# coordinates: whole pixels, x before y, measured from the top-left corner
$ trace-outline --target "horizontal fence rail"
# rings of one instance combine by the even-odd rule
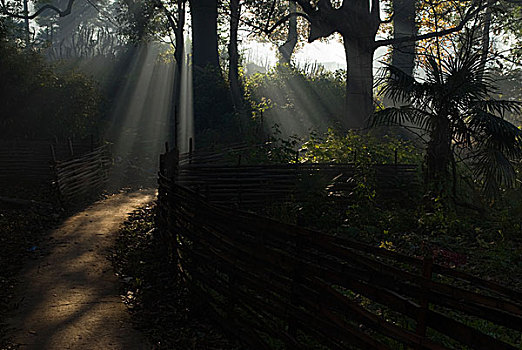
[[[470,347],[474,349],[517,349],[515,345],[496,339],[489,331],[484,332],[476,325],[486,325],[487,329],[505,329],[518,342],[522,328],[522,293],[444,266],[434,264],[432,258],[415,258],[346,239],[286,224],[228,207],[210,204],[203,196],[159,173],[158,215],[162,236],[178,259],[179,270],[191,289],[207,301],[214,317],[253,349],[285,348],[290,349],[390,349],[394,348],[439,349]]]
[[[271,145],[248,146],[244,144],[238,144],[221,151],[207,150],[178,154],[174,152],[166,152],[162,157],[162,162],[175,178],[177,183],[203,195],[213,204],[234,206],[244,209],[256,209],[271,203],[289,200],[305,201],[310,199],[308,194],[313,187],[322,190],[339,203],[348,200],[346,195],[353,191],[357,183],[354,178],[361,175],[361,165],[353,163],[340,164],[336,163],[329,164],[299,163],[252,165],[248,162],[248,157],[260,147],[265,149]],[[382,197],[392,197],[403,193],[405,188],[420,186],[417,165],[407,164],[395,164],[386,164],[374,165],[364,171],[369,183],[373,178],[376,192]]]
[[[96,146],[93,138],[84,140],[63,140],[59,141],[39,140],[30,140],[0,141],[0,182],[19,181],[48,181],[52,179],[53,174],[51,166],[52,162],[57,161],[63,161],[71,159],[93,151]]]
[[[108,150],[108,146],[104,145],[99,147],[88,153],[80,157],[66,161],[60,162],[55,162],[53,169],[56,187],[63,202],[72,202],[98,191],[105,185],[108,178],[108,169],[111,163],[111,159]]]

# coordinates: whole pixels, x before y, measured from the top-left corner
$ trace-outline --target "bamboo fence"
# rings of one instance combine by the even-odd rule
[[[80,157],[71,160],[60,162],[55,162],[53,166],[53,170],[55,178],[55,184],[61,199],[65,203],[73,202],[97,192],[105,186],[108,176],[108,168],[111,162],[107,146],[105,145],[96,148],[92,151]]]
[[[40,182],[52,180],[53,175],[51,164],[58,160],[65,161],[92,151],[95,147],[94,138],[82,140],[30,140],[0,141],[0,183],[8,183],[12,181],[38,181]]]
[[[178,263],[179,272],[193,292],[208,303],[210,313],[224,327],[252,349],[442,349],[459,348],[516,350],[515,342],[521,340],[522,324],[522,293],[433,262],[433,257],[416,258],[338,237],[279,222],[234,208],[231,204],[249,200],[258,204],[267,199],[273,199],[295,189],[295,179],[299,174],[324,173],[327,178],[339,178],[339,171],[348,178],[354,165],[308,164],[285,166],[241,166],[205,165],[190,161],[180,162],[177,154],[167,152],[161,159],[160,166],[157,215],[161,237]],[[392,181],[415,171],[411,166],[383,166],[383,178]],[[494,332],[509,334],[511,343],[495,338]]]
[[[501,329],[519,339],[522,329],[522,293],[434,263],[431,257],[415,258],[345,239],[286,224],[228,207],[212,205],[201,195],[176,183],[159,173],[158,215],[162,236],[178,260],[179,272],[192,290],[208,302],[210,312],[222,325],[253,349],[350,349],[354,348],[373,349],[409,348],[418,349],[443,349],[468,347],[486,350],[514,350],[518,347],[495,338],[491,331]],[[486,333],[476,325],[485,325]]]
[[[213,204],[233,206],[239,208],[252,210],[265,206],[269,203],[291,201],[305,201],[310,200],[308,193],[314,185],[325,192],[331,199],[342,203],[350,199],[347,195],[353,191],[356,183],[354,176],[361,176],[360,167],[355,163],[338,164],[340,163],[324,164],[302,163],[251,165],[242,163],[253,148],[240,144],[223,151],[206,151],[190,152],[178,155],[173,152],[166,152],[161,159],[171,158],[171,168],[174,167],[176,183],[203,195]],[[385,197],[404,196],[404,189],[420,185],[417,165],[399,164],[395,161],[391,164],[374,165],[365,170],[368,182],[373,182],[378,196]]]

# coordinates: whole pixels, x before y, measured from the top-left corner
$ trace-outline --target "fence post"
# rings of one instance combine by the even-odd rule
[[[427,295],[429,292],[429,288],[428,283],[432,280],[433,262],[433,255],[426,255],[423,260],[423,264],[422,273],[423,280],[421,288],[420,307],[419,313],[417,319],[416,334],[424,338],[426,335],[427,323],[426,325],[427,313],[429,309],[429,304]],[[416,349],[422,349],[422,345],[418,344]]]
[[[236,299],[232,296],[236,293],[236,281],[233,271],[233,267],[229,267],[227,272],[228,280],[228,292],[229,294],[226,299],[226,316],[228,323],[232,323],[236,321],[235,313],[234,309],[235,305],[234,300]]]
[[[295,256],[298,262],[295,264],[292,279],[291,292],[291,296],[290,305],[295,308],[300,306],[298,302],[299,297],[298,290],[299,290],[301,281],[301,263],[303,244],[301,237],[295,238]],[[297,321],[295,317],[288,315],[288,334],[293,337],[296,337],[297,333],[298,325]]]
[[[74,155],[73,146],[71,138],[69,136],[68,141],[68,145],[70,153],[70,156],[73,157]]]
[[[238,189],[238,200],[237,207],[240,208],[241,208],[242,198],[242,185],[240,182]]]
[[[189,138],[189,164],[192,164],[193,148],[193,139],[191,138]]]
[[[50,147],[52,158],[53,163],[56,163],[56,156],[55,149],[53,144],[50,144]]]

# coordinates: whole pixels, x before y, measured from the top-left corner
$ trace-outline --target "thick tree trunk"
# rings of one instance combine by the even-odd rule
[[[230,40],[228,49],[229,57],[229,79],[232,101],[236,113],[242,113],[243,109],[243,103],[241,87],[240,85],[238,68],[239,64],[238,39],[239,17],[240,17],[241,9],[240,0],[231,0],[230,3],[231,16],[230,21]]]
[[[373,64],[373,49],[366,44],[359,41],[351,41],[343,36],[347,65],[346,75],[347,73],[346,98],[344,128],[349,129],[359,129],[367,126],[368,121],[371,114],[374,110],[373,93],[373,74],[372,70]]]
[[[393,18],[394,38],[408,37],[415,35],[417,31],[415,23],[415,17],[416,13],[415,8],[415,0],[393,0]],[[393,44],[392,65],[400,69],[409,75],[413,75],[415,60],[415,42],[411,42],[409,43]]]
[[[196,69],[204,69],[207,65],[219,70],[218,38],[217,27],[218,5],[218,1],[214,0],[190,0],[192,20],[193,62]]]
[[[288,33],[286,42],[281,46],[278,49],[281,55],[280,59],[280,63],[285,64],[290,64],[292,57],[294,51],[298,41],[297,22],[297,16],[293,16],[289,18],[288,29]],[[289,2],[289,12],[293,13],[297,12],[297,6],[295,1],[291,0]]]
[[[195,138],[206,130],[216,130],[223,127],[230,118],[226,119],[234,109],[230,100],[230,92],[225,83],[219,64],[217,23],[218,9],[218,0],[190,0],[192,18],[193,70],[194,125]]]

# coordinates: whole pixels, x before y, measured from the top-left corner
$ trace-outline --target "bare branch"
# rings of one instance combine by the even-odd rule
[[[61,17],[67,16],[71,13],[72,7],[75,0],[69,0],[68,4],[65,10],[62,11],[53,5],[48,4],[44,5],[31,15],[22,15],[14,13],[9,12],[5,3],[5,0],[0,0],[2,7],[2,13],[10,17],[14,18],[31,20],[37,17],[45,11],[50,10],[55,12]]]
[[[302,17],[310,21],[310,19],[308,15],[304,13],[296,12],[294,12],[287,15],[286,15],[277,21],[271,28],[266,28],[268,29],[264,30],[265,34],[269,35],[280,26],[286,22],[289,19],[293,17]]]
[[[472,7],[460,22],[457,26],[443,30],[428,33],[420,35],[415,35],[404,37],[395,38],[383,40],[379,40],[375,41],[374,45],[374,49],[378,48],[378,47],[409,42],[411,42],[428,39],[436,37],[440,37],[457,32],[463,29],[466,24],[479,12],[483,9],[483,6],[472,6]]]
[[[173,15],[164,5],[162,1],[158,0],[156,3],[157,7],[163,10],[172,30],[176,33],[178,32],[178,27],[176,18]]]
[[[313,7],[311,6],[309,1],[307,0],[296,0],[296,3],[300,5],[304,12],[309,16],[311,16],[315,11]]]
[[[269,23],[272,17],[275,10],[276,4],[277,4],[277,0],[273,0],[271,8],[265,25],[265,31],[267,31],[269,26]]]

